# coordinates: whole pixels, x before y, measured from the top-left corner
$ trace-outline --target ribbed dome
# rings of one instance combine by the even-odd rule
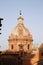
[[[21,23],[17,24],[18,25],[14,28],[9,37],[11,39],[18,37],[18,38],[21,37],[19,38],[24,38],[32,40],[32,37],[29,31],[24,25],[25,24],[19,24]]]
[[[21,35],[25,36],[30,35],[30,32],[25,28],[23,24],[18,24],[14,30],[13,29],[12,34],[16,35],[19,36],[17,35]]]
[[[24,26],[23,21],[24,19],[21,15],[21,11],[20,13],[20,17],[16,20],[18,20],[18,23],[16,27],[14,28],[9,37],[10,39],[17,38],[21,38],[19,39],[23,38],[22,39],[24,38],[32,40],[32,37],[28,29]]]

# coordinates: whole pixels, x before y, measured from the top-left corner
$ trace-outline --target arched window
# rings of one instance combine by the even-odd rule
[[[13,43],[11,46],[11,49],[13,49]]]
[[[28,45],[28,50],[29,48],[29,43]]]

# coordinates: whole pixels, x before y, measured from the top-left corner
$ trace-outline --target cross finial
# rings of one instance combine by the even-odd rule
[[[21,10],[20,11],[20,15],[22,15]]]

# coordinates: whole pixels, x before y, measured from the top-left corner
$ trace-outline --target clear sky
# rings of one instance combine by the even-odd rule
[[[8,38],[8,37],[13,28],[17,25],[18,22],[17,19],[19,16],[19,11],[22,10],[22,14],[24,18],[24,23],[23,21],[24,24],[29,30],[33,37],[33,39],[35,43],[35,44],[39,44],[43,43],[43,0],[0,0],[0,17],[4,18],[4,20],[2,22],[3,26],[2,27],[2,31],[1,29],[2,34],[0,36],[0,46],[1,44],[0,50],[3,50],[8,49],[8,40],[7,42]]]

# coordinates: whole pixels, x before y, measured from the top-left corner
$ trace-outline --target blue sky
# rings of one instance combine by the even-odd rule
[[[0,36],[0,47],[1,45],[0,50],[3,50],[8,49],[8,40],[7,42],[8,38],[8,37],[13,28],[17,25],[18,22],[17,19],[19,16],[19,11],[22,10],[22,14],[24,19],[24,23],[23,21],[24,24],[29,30],[33,37],[34,42],[35,44],[39,44],[43,43],[43,0],[0,0],[0,17],[4,18],[3,22],[2,20],[3,27],[2,25],[2,30],[0,32],[2,32],[2,34]]]

